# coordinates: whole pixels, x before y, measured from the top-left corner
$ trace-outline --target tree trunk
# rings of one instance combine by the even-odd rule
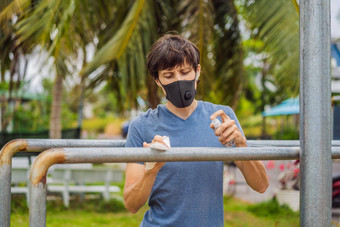
[[[1,130],[2,132],[6,132],[9,125],[12,121],[15,109],[21,103],[17,104],[15,104],[19,101],[17,96],[17,101],[13,100],[13,91],[16,90],[14,84],[15,86],[15,75],[16,73],[19,79],[19,73],[17,70],[19,62],[19,54],[17,50],[14,50],[14,55],[13,59],[11,63],[10,71],[9,90],[8,98],[5,103],[3,103],[1,110]]]
[[[77,128],[77,138],[81,139],[81,132],[83,120],[84,99],[85,99],[85,78],[82,78],[81,81],[80,87],[80,91],[78,107],[78,111]]]
[[[263,89],[261,95],[261,112],[264,112],[265,110],[266,101],[267,91],[265,83],[267,78],[267,76],[269,69],[268,63],[267,62],[267,58],[263,59],[263,64],[261,81],[262,89]],[[266,117],[262,117],[262,129],[261,136],[263,139],[266,138]]]
[[[56,78],[54,84],[53,90],[52,105],[50,118],[49,137],[49,138],[54,139],[59,139],[62,137],[61,116],[62,95],[63,83],[63,78],[61,74],[60,74],[57,69]]]
[[[84,112],[83,114],[85,95],[85,81],[87,77],[87,75],[83,75],[81,79],[80,86],[80,91],[78,107],[78,111],[77,128],[77,138],[81,139],[81,133],[83,120]],[[87,57],[87,54],[85,46],[82,47],[84,48],[82,48],[84,56],[83,57],[83,66],[84,68],[87,63],[86,61]]]

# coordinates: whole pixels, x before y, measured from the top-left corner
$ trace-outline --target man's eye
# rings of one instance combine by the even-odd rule
[[[184,71],[183,74],[186,75],[190,73],[190,71]]]

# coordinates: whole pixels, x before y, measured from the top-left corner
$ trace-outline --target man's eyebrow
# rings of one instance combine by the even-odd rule
[[[172,70],[162,70],[161,74],[162,72],[162,74],[167,73],[172,73],[174,71]]]
[[[161,70],[161,73],[159,74],[173,73],[174,70],[177,70],[173,68],[171,69],[165,69]],[[179,67],[176,69],[181,70],[190,70],[194,69],[190,66],[182,66],[184,67]]]
[[[163,71],[158,74],[160,75],[164,75],[174,73],[171,71]]]

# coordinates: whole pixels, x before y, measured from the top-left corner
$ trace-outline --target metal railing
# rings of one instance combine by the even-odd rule
[[[67,147],[65,151],[72,150],[71,146],[77,149],[82,148],[83,159],[79,162],[85,162],[84,158],[87,157],[87,153],[91,153],[88,162],[92,162],[95,154],[96,156],[96,161],[99,161],[97,155],[105,155],[101,152],[108,152],[107,147],[124,147],[126,141],[122,140],[75,140],[27,139],[20,139],[11,141],[3,147],[0,153],[0,196],[2,203],[0,203],[0,226],[10,226],[11,171],[11,160],[14,154],[21,151],[30,152],[42,151],[50,148],[61,147]],[[208,148],[208,156],[204,157],[204,160],[218,160],[227,158],[233,160],[240,158],[243,160],[248,159],[276,160],[293,159],[298,159],[298,154],[300,142],[295,140],[286,140],[282,141],[272,140],[249,140],[248,143],[251,148],[242,148],[247,150],[251,149],[251,155],[244,156],[240,153],[235,156],[235,153],[227,154],[225,149],[217,148]],[[202,158],[202,154],[196,157],[192,157],[192,151],[196,152],[200,148],[173,148],[171,153],[165,153],[160,157],[151,152],[142,153],[138,152],[140,148],[120,148],[109,155],[115,155],[119,152],[114,162],[142,161],[154,158],[178,159],[178,158],[188,160]],[[340,153],[338,152],[340,148],[340,141],[332,141],[333,149],[333,158],[340,158]],[[110,162],[103,156],[100,162]],[[223,153],[220,158],[219,155],[222,149]],[[236,152],[241,152],[239,147]],[[125,156],[130,154],[130,159]],[[125,152],[122,158],[121,152]],[[207,150],[206,148],[201,150]]]
[[[30,214],[29,213],[30,226],[36,226],[41,227],[46,226],[46,175],[49,168],[52,164],[69,163],[100,163],[123,162],[133,162],[148,161],[152,162],[161,161],[208,161],[257,160],[282,160],[299,159],[300,147],[261,147],[233,148],[187,147],[181,147],[179,148],[172,148],[166,152],[162,151],[158,151],[150,148],[53,148],[42,152],[34,162],[32,166],[30,179],[31,195],[29,206]],[[333,158],[340,158],[340,147],[332,147],[332,154]],[[301,210],[305,210],[306,214],[313,212],[316,208],[315,206],[311,207],[305,207],[302,202]],[[302,181],[301,186],[301,191],[306,187]]]
[[[30,225],[35,226],[45,226],[45,221],[46,207],[44,208],[45,196],[37,197],[37,195],[46,195],[44,177],[49,166],[55,163],[54,158],[61,162],[72,162],[93,161],[103,162],[123,160],[130,161],[162,161],[189,160],[194,161],[196,158],[200,160],[229,160],[282,159],[300,158],[301,170],[300,222],[301,226],[331,226],[331,159],[340,157],[338,146],[331,148],[331,126],[330,43],[330,0],[300,0],[300,123],[300,148],[289,148],[285,147],[277,148],[233,148],[229,149],[215,148],[205,148],[202,152],[200,148],[185,148],[192,155],[185,154],[174,148],[165,153],[157,153],[150,149],[140,147],[138,152],[132,148],[124,149],[120,148],[105,150],[105,148],[96,148],[97,152],[89,152],[88,148],[69,148],[49,150],[43,153],[36,159],[31,173],[32,189],[32,197],[37,199],[30,199]],[[5,155],[0,159],[0,166],[10,165],[9,157]],[[19,143],[14,145],[18,150],[24,150],[27,145]],[[85,152],[88,159],[84,159],[80,153]],[[43,167],[41,171],[36,170],[36,166]],[[1,217],[5,211],[0,209]],[[3,202],[8,198],[0,198]],[[37,223],[32,222],[37,219]],[[111,156],[114,152],[115,157]]]

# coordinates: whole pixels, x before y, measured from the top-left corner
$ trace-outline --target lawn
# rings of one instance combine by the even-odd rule
[[[285,227],[287,226],[292,227],[299,226],[299,213],[293,211],[287,206],[280,206],[276,200],[271,200],[261,203],[256,204],[252,204],[230,197],[224,197],[224,212],[225,226],[240,227],[245,227],[249,226],[254,227],[262,227],[266,226]]]
[[[109,202],[104,202],[99,199],[88,199],[84,201],[77,200],[71,202],[71,207],[67,209],[62,207],[62,201],[48,201],[47,206],[47,227],[73,227],[77,226],[90,227],[114,226],[119,227],[139,226],[144,214],[148,208],[147,206],[142,207],[140,211],[135,214],[131,214],[127,212],[119,200],[113,200]],[[230,197],[224,197],[225,222],[225,226],[241,227],[250,226],[254,227],[273,226],[291,226],[289,227],[299,226],[299,214],[290,210],[288,207],[278,205],[276,201],[272,200],[258,204],[252,204]],[[29,221],[28,212],[23,199],[13,198],[11,218],[11,226],[28,226]]]

